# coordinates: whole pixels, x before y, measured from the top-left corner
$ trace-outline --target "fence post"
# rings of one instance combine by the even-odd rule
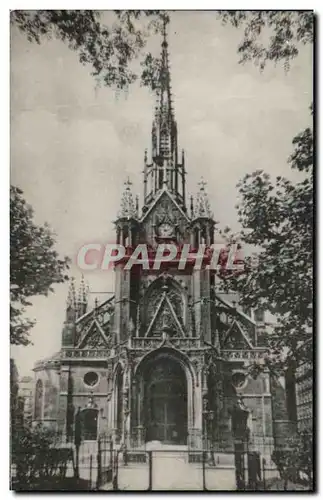
[[[98,440],[97,460],[97,475],[96,488],[99,489],[101,485],[102,475],[102,469],[101,462],[102,458],[101,453],[101,445],[100,436]]]
[[[113,490],[118,490],[118,458],[119,450],[116,450],[114,457],[115,457],[115,474],[112,479],[113,481]],[[114,473],[114,471],[111,472]]]
[[[90,485],[90,489],[92,489],[92,453],[90,456],[90,477],[89,481]]]
[[[112,469],[113,465],[113,442],[111,439],[109,444],[110,448],[110,461],[109,465]]]
[[[263,489],[266,490],[265,472],[265,469],[266,461],[264,457],[262,460],[262,466],[263,482]]]
[[[148,451],[149,461],[149,480],[148,491],[152,491],[152,466],[153,468],[152,459],[152,450]]]
[[[81,445],[77,444],[75,446],[75,478],[78,479],[79,479],[79,458],[80,446]]]
[[[206,454],[204,449],[203,448],[202,455],[202,463],[203,485],[203,491],[205,491],[207,490],[206,485],[206,479],[205,468],[205,464]]]

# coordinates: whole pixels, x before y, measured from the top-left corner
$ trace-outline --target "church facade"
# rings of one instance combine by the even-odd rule
[[[201,245],[212,246],[216,236],[216,228],[204,182],[194,199],[187,200],[185,154],[178,152],[178,135],[171,95],[167,39],[164,33],[158,95],[151,135],[151,155],[145,154],[143,178],[144,196],[141,210],[131,191],[131,184],[127,182],[122,196],[121,209],[115,222],[117,243],[126,247],[126,257],[115,264],[115,295],[88,311],[86,290],[83,280],[78,295],[72,280],[70,288],[62,334],[61,350],[50,358],[36,363],[33,420],[53,426],[66,442],[74,440],[77,419],[82,419],[82,440],[96,441],[100,434],[109,434],[116,445],[123,444],[132,449],[153,441],[196,449],[233,450],[238,443],[266,456],[271,456],[277,436],[286,434],[289,424],[284,387],[263,369],[256,378],[249,376],[249,369],[255,362],[262,363],[266,349],[266,330],[262,315],[242,312],[234,294],[226,295],[219,293],[219,276],[205,265],[198,270],[190,262],[181,270],[176,259],[154,270],[152,265],[137,265],[127,270],[126,265],[133,248],[142,243],[148,245],[150,257],[154,257],[158,243],[173,243],[179,248],[188,243],[193,252]]]

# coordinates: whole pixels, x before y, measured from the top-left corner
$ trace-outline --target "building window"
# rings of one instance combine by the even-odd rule
[[[35,404],[34,419],[36,420],[40,420],[42,419],[43,411],[43,384],[41,380],[38,380],[36,384],[35,397]]]
[[[91,372],[87,372],[84,376],[83,380],[85,385],[89,387],[93,387],[98,383],[99,377],[97,373],[92,371]]]

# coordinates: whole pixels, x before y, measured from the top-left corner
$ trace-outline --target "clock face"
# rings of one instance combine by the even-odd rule
[[[164,223],[159,226],[159,236],[163,238],[168,238],[173,236],[174,234],[174,229],[172,225],[168,223]]]

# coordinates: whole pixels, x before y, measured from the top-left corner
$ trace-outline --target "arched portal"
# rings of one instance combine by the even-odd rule
[[[169,444],[187,444],[188,416],[187,389],[187,382],[186,375],[180,363],[171,357],[161,357],[148,362],[143,372],[144,382],[144,424],[146,431],[146,441],[151,441],[155,440]]]

